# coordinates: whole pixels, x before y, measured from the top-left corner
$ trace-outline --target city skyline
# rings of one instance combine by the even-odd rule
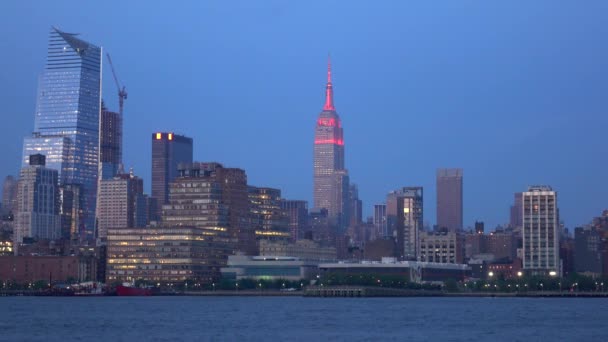
[[[318,36],[315,30],[297,37],[319,36],[315,43],[278,49],[271,43],[282,37],[269,30],[285,20],[306,21],[320,5],[314,5],[301,14],[293,7],[274,5],[253,7],[254,20],[277,14],[278,18],[253,26],[254,32],[267,34],[259,53],[251,52],[241,30],[201,38],[203,48],[210,51],[205,63],[219,71],[193,64],[197,49],[181,46],[182,67],[171,66],[175,49],[149,49],[160,38],[150,22],[138,22],[143,29],[119,35],[116,28],[69,18],[58,9],[40,8],[22,22],[31,26],[19,36],[20,42],[7,35],[3,41],[21,52],[6,58],[11,67],[0,89],[9,97],[2,116],[17,116],[0,140],[8,155],[0,168],[2,176],[17,175],[20,139],[31,133],[35,103],[36,79],[42,70],[46,33],[51,24],[69,32],[80,32],[85,40],[95,42],[111,53],[121,78],[132,94],[125,106],[124,167],[133,166],[137,175],[149,175],[149,134],[156,131],[173,131],[198,140],[195,160],[214,160],[247,170],[251,184],[262,184],[281,189],[285,198],[312,200],[309,171],[311,131],[322,95],[323,69],[328,49],[335,60],[334,70],[349,147],[346,156],[349,172],[359,185],[366,217],[374,204],[382,202],[389,190],[414,183],[425,187],[426,219],[434,218],[435,168],[460,167],[466,172],[464,226],[472,226],[475,219],[485,221],[488,229],[507,221],[513,194],[531,184],[550,184],[560,195],[560,215],[570,229],[587,222],[604,208],[601,164],[595,164],[603,148],[600,128],[606,120],[601,102],[605,87],[600,81],[605,75],[605,50],[593,43],[607,31],[593,14],[593,4],[583,9],[565,6],[535,25],[532,14],[517,16],[515,9],[506,5],[499,7],[503,19],[489,24],[480,14],[491,5],[470,8],[453,4],[435,12],[424,6],[414,8],[424,16],[406,27],[419,33],[430,26],[433,12],[453,25],[462,24],[452,36],[446,25],[417,40],[408,30],[398,28],[389,33],[386,24],[375,31],[367,24],[350,34],[357,16],[341,20],[346,29],[335,28],[334,35]],[[264,152],[285,143],[294,153],[268,164],[260,159]],[[104,99],[110,110],[117,111],[115,90],[105,65]],[[363,52],[351,39],[337,45],[338,40],[360,34],[366,45],[378,48],[372,53]],[[591,16],[580,28],[566,25],[568,12]],[[167,28],[166,34],[186,33],[185,28],[201,29],[187,22]],[[517,58],[548,31],[552,39],[544,40],[522,60]],[[408,134],[420,147],[402,150],[401,134]],[[196,83],[174,73],[192,65]],[[526,155],[531,145],[553,149],[544,155]],[[511,34],[503,32],[510,20],[516,20],[524,26]],[[153,64],[136,63],[140,49],[151,56]],[[212,47],[226,37],[237,48],[220,45],[225,50],[211,51]],[[488,24],[490,35],[506,46],[492,45],[488,36],[478,33]],[[460,38],[458,51],[448,41],[468,32],[475,38]],[[386,43],[400,38],[409,46],[407,51]],[[369,10],[370,19],[377,20],[380,7]],[[238,58],[224,58],[240,49],[246,54]],[[232,124],[233,143],[223,139]],[[246,14],[241,9],[229,18],[236,21]],[[25,11],[14,3],[5,13]],[[466,81],[460,92],[450,95],[460,81]],[[226,13],[229,9],[220,7],[205,12]],[[178,43],[190,42],[189,36],[178,35]],[[205,108],[195,105],[204,93]],[[252,90],[253,81],[261,81],[258,92]],[[394,25],[402,16],[388,14]],[[543,5],[526,5],[532,13]],[[436,95],[447,106],[434,105]],[[217,26],[211,32],[219,33],[227,27]],[[33,22],[48,10],[43,22]],[[178,93],[166,90],[181,84]],[[273,138],[255,141],[259,134]],[[132,42],[137,35],[146,43]],[[453,16],[446,16],[450,9],[457,10]],[[224,106],[234,99],[239,105]],[[519,36],[528,29],[530,37]],[[144,176],[147,190],[151,181]],[[372,43],[385,32],[383,40]],[[355,14],[364,10],[355,5]],[[471,25],[460,21],[471,18]],[[141,82],[155,83],[154,88]],[[428,48],[431,42],[439,48]]]

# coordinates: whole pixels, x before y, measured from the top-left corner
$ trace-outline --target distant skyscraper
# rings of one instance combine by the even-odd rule
[[[12,176],[10,175],[5,178],[3,185],[2,202],[2,209],[5,213],[9,213],[15,209],[17,199],[18,181]]]
[[[436,181],[437,191],[437,226],[440,228],[446,228],[451,231],[460,231],[463,227],[463,169],[438,169]]]
[[[163,205],[168,203],[169,199],[169,185],[178,175],[178,165],[181,163],[192,163],[193,159],[193,139],[187,137],[170,133],[163,133],[160,132],[152,134],[152,168],[151,197],[156,199],[159,213]]]
[[[60,238],[61,232],[61,224],[59,212],[58,170],[50,169],[45,167],[45,159],[43,155],[32,155],[28,166],[22,168],[18,186],[18,199],[16,219],[16,225],[14,235],[15,248],[22,242],[25,237],[44,239],[56,239]]]
[[[559,231],[557,201],[557,193],[548,186],[531,186],[527,191],[522,193],[523,211],[523,269],[532,274],[548,275],[552,272],[557,272],[554,274],[560,274],[559,251]]]
[[[388,232],[387,227],[386,204],[374,204],[374,210],[373,223],[375,228],[376,234],[376,238],[384,238],[390,235]]]
[[[313,192],[314,208],[319,209],[327,209],[329,221],[344,230],[348,223],[348,215],[347,211],[349,186],[348,172],[344,167],[344,142],[341,121],[335,109],[333,101],[333,89],[331,77],[331,65],[328,61],[327,82],[325,96],[325,104],[316,123],[314,149],[314,178],[314,188]]]
[[[523,198],[521,192],[514,193],[514,205],[510,209],[510,226],[513,228],[518,227],[522,227],[523,223],[523,204],[522,202]]]
[[[101,117],[100,146],[100,179],[111,179],[118,174],[119,167],[122,163],[122,116],[120,113],[109,111],[106,107],[102,105]]]
[[[63,32],[53,27],[50,33],[46,66],[39,80],[34,131],[32,137],[24,138],[23,153],[23,167],[28,164],[29,155],[39,153],[46,155],[46,166],[59,172],[59,179],[62,184],[82,184],[84,203],[83,216],[86,230],[92,234],[94,226],[99,155],[99,135],[101,92],[101,73],[102,49],[76,37],[78,35]]]
[[[423,227],[423,187],[406,187],[389,193],[387,197],[386,211],[388,228],[396,239],[398,256],[404,260],[416,260],[419,253],[420,234]]]
[[[359,198],[358,186],[351,182],[349,189],[349,202],[350,200],[349,208],[349,212],[350,216],[349,223],[350,227],[354,227],[362,223],[362,202]]]
[[[301,200],[285,200],[285,199],[281,201],[281,208],[287,213],[292,241],[294,241],[304,237],[304,233],[305,233],[308,222],[308,202]]]

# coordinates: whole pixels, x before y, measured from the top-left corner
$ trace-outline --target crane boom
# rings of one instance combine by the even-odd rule
[[[108,56],[108,61],[110,65],[112,73],[114,79],[118,89],[119,105],[119,111],[121,115],[123,114],[124,100],[127,99],[127,94],[126,89],[123,85],[121,88],[121,86],[117,76],[110,56],[109,53],[106,53],[107,58]]]

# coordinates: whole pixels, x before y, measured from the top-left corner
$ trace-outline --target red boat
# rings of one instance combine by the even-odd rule
[[[125,283],[122,285],[118,285],[116,288],[116,294],[119,296],[151,296],[152,294],[152,288],[135,287],[133,284]]]

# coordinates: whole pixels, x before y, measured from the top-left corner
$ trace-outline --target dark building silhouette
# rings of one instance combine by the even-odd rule
[[[16,207],[17,197],[18,184],[17,179],[10,175],[5,178],[3,185],[2,202],[2,208],[4,213],[8,213],[14,211],[15,207]]]
[[[418,256],[419,252],[420,233],[423,228],[423,187],[404,187],[400,189],[387,194],[386,207],[387,223],[389,231],[397,242],[397,247],[398,257],[403,260],[416,260]]]
[[[108,110],[102,102],[101,120],[100,125],[100,179],[112,179],[118,172],[119,168],[122,163],[122,140],[123,136],[122,125],[122,114]]]
[[[151,188],[151,197],[156,200],[158,208],[158,213],[160,213],[160,208],[169,201],[169,185],[178,175],[178,164],[183,163],[192,163],[193,157],[193,139],[172,133],[166,133],[158,132],[152,134],[152,155]]]
[[[440,228],[446,228],[450,231],[458,231],[462,229],[463,225],[463,169],[438,169],[436,178],[437,194],[437,226]]]

